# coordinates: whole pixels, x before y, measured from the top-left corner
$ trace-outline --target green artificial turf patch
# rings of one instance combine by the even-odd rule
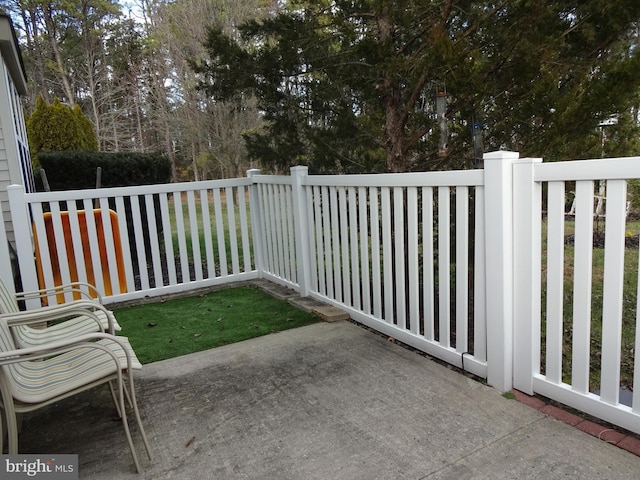
[[[123,330],[119,334],[129,338],[139,360],[144,364],[208,349],[268,334],[317,322],[319,318],[313,314],[298,309],[286,302],[279,300],[252,286],[245,286],[216,291],[196,296],[116,309],[114,313]]]

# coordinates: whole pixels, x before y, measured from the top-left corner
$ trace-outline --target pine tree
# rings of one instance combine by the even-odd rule
[[[290,1],[280,13],[263,22],[248,22],[241,26],[239,39],[211,29],[206,45],[211,59],[194,67],[202,75],[202,88],[216,100],[255,93],[268,124],[262,131],[247,133],[248,152],[265,164],[282,166],[304,162],[315,170],[396,172],[472,166],[474,156],[473,125],[482,130],[485,150],[507,149],[519,151],[523,156],[543,156],[548,159],[596,157],[600,150],[598,125],[612,115],[630,112],[634,105],[640,68],[640,49],[634,47],[638,40],[630,36],[640,18],[640,2],[601,0],[583,2],[511,0],[492,4],[478,1],[346,0],[327,2]],[[435,99],[439,93],[446,93],[447,149],[443,149],[440,135],[443,125],[436,115]],[[637,120],[633,130],[626,124],[626,135],[638,135]]]

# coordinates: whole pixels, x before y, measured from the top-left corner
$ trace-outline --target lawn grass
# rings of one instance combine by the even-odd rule
[[[212,292],[195,296],[115,309],[114,313],[122,327],[121,334],[129,338],[139,360],[144,364],[208,349],[268,334],[317,322],[319,318],[313,314],[298,309],[286,302],[273,297],[254,286],[241,286]]]

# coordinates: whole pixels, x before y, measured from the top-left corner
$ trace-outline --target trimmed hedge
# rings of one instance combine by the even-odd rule
[[[39,157],[40,163],[46,174],[51,190],[57,191],[95,188],[97,168],[102,167],[101,180],[101,187],[113,187],[169,183],[171,179],[171,162],[165,155],[130,152],[93,152],[65,151],[40,153]]]

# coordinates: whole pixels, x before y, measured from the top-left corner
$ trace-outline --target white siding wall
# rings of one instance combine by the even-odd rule
[[[10,220],[9,207],[7,201],[7,187],[12,184],[19,184],[24,185],[27,191],[34,191],[33,175],[29,151],[25,124],[18,92],[3,57],[0,66],[0,210],[4,221],[7,238],[12,242],[14,238],[13,229]]]

